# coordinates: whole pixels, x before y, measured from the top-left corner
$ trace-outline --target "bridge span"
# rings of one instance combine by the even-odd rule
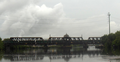
[[[67,34],[66,34],[62,37],[50,37],[46,40],[45,40],[41,37],[10,37],[10,40],[6,41],[4,41],[4,44],[7,45],[44,45],[44,47],[47,47],[47,45],[63,45],[63,46],[67,45],[71,45],[72,43],[72,45],[79,44],[86,46],[88,44],[102,44],[101,39],[101,37],[89,37],[88,40],[85,40],[81,37],[71,37]]]

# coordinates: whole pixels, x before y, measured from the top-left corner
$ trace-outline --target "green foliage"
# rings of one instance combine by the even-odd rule
[[[102,36],[102,42],[104,45],[104,47],[109,49],[110,47],[110,49],[113,48],[120,48],[120,31],[118,31],[114,34],[115,33],[110,33],[112,34]]]
[[[4,45],[2,39],[2,38],[0,38],[0,49],[1,51],[4,47]]]
[[[10,42],[10,39],[8,38],[6,38],[2,41],[5,43],[6,43]]]
[[[120,55],[120,50],[118,49],[103,49],[103,50],[102,54],[105,55]]]
[[[120,55],[120,50],[118,49],[114,50],[112,50],[113,55]]]
[[[3,56],[4,52],[3,54],[3,51],[0,51],[0,60],[2,60]]]
[[[115,34],[116,38],[115,39],[112,43],[112,45],[117,46],[115,47],[120,48],[120,31],[117,31]]]
[[[104,35],[103,37],[102,35],[102,43],[105,44],[108,40],[108,35]]]

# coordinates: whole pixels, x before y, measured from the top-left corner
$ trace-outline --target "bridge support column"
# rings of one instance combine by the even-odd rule
[[[83,44],[83,48],[88,48],[88,45],[87,44]]]
[[[44,52],[47,53],[48,51],[48,49],[44,49]]]
[[[6,51],[10,51],[10,47],[6,47]]]
[[[44,44],[44,48],[48,48],[47,44]]]
[[[11,46],[9,45],[5,45],[5,50],[8,52],[10,52],[11,48]]]
[[[71,48],[71,45],[69,44],[63,44],[62,48]]]

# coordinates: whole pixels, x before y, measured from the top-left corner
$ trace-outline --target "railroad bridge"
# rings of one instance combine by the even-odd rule
[[[4,41],[4,44],[7,45],[44,45],[44,47],[47,47],[47,45],[62,45],[66,46],[64,45],[78,44],[84,45],[91,44],[102,44],[101,41],[101,37],[89,37],[88,40],[85,40],[81,37],[71,37],[67,34],[66,34],[62,37],[50,37],[46,40],[45,40],[41,37],[10,37],[10,40],[6,41]]]

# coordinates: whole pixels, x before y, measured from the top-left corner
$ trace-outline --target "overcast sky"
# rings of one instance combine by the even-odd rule
[[[110,12],[111,16],[111,33],[113,33],[119,30],[120,28],[120,0],[0,0],[0,37],[5,38],[23,36],[23,37],[27,36],[32,37],[39,37],[48,38],[50,35],[56,37],[56,36],[61,37],[67,33],[69,36],[74,37],[83,36],[84,39],[86,39],[89,37],[99,37],[109,33],[108,16],[108,12]]]

